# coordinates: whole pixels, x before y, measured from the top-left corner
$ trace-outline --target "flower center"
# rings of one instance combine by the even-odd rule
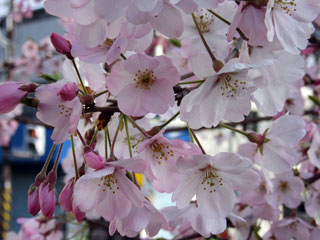
[[[296,5],[295,0],[276,0],[275,3],[276,4],[283,10],[286,11],[284,12],[290,16],[292,16],[292,13],[296,11]]]
[[[283,181],[281,181],[279,187],[282,192],[286,192],[289,188],[289,186],[287,182]]]
[[[115,192],[120,189],[117,184],[118,182],[118,181],[114,175],[115,174],[111,174],[100,178],[100,184],[99,182],[98,187],[101,187],[103,192],[105,192],[108,188],[113,194],[117,193]]]
[[[110,49],[114,42],[114,39],[112,39],[106,38],[104,42],[103,43],[98,45],[98,47],[105,47],[108,51]]]
[[[65,106],[66,105],[60,104],[58,106],[60,110],[59,114],[67,118],[71,116],[72,110],[73,109]]]
[[[163,160],[167,161],[169,157],[174,157],[174,153],[173,150],[170,149],[169,146],[162,143],[156,142],[155,142],[150,145],[150,146],[153,152],[152,158],[153,157],[160,166]]]
[[[138,70],[138,71],[135,75],[135,76],[134,80],[136,84],[136,88],[144,89],[146,90],[150,90],[151,88],[151,87],[156,79],[156,78],[153,71],[149,71],[148,69],[143,70],[145,71]]]
[[[236,79],[229,74],[223,74],[219,77],[220,83],[221,95],[224,96],[228,97],[226,98],[233,97],[237,94],[239,90],[245,90],[247,82],[245,81],[240,81]]]
[[[213,25],[214,21],[214,16],[206,10],[202,9],[198,10],[197,10],[195,14],[196,16],[196,20],[199,26],[201,33],[205,33],[210,32],[211,26]]]
[[[212,193],[216,192],[216,188],[220,186],[223,186],[222,179],[223,181],[223,178],[218,176],[215,172],[214,170],[215,169],[210,166],[209,166],[203,171],[205,171],[205,175],[201,183],[203,186],[203,190],[207,191],[211,191],[209,192]]]

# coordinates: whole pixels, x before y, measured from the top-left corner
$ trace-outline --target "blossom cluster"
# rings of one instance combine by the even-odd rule
[[[55,165],[47,175],[49,158],[28,191],[28,208],[32,215],[42,214],[32,220],[32,227],[43,218],[49,221],[53,216],[57,201],[56,182],[59,157],[65,141],[71,138],[72,148],[63,165],[66,175],[64,188],[59,194],[59,205],[79,223],[99,219],[109,222],[109,234],[113,235],[117,230],[122,236],[135,237],[144,229],[148,237],[155,237],[162,228],[176,236],[187,237],[196,234],[206,238],[228,232],[232,227],[237,230],[242,239],[252,239],[262,233],[264,239],[318,239],[320,235],[319,217],[320,175],[320,133],[315,121],[304,116],[305,103],[301,91],[302,86],[313,90],[312,100],[316,106],[311,114],[318,115],[320,103],[318,52],[319,46],[308,45],[310,37],[319,23],[320,5],[319,0],[254,0],[250,1],[198,0],[46,0],[43,5],[47,13],[62,18],[66,33],[62,36],[52,32],[51,42],[57,52],[65,57],[61,67],[61,79],[49,84],[8,81],[0,85],[0,113],[7,114],[23,103],[37,109],[36,117],[42,122],[54,128],[51,138],[54,143],[51,153],[60,145]],[[224,128],[246,137],[246,142],[238,145],[235,152],[220,151],[215,155],[209,154],[197,137],[197,131],[205,128]],[[244,131],[234,126],[249,119],[253,110],[273,122],[261,132]],[[190,134],[190,141],[167,138],[165,133],[170,123],[179,117]],[[141,179],[149,183],[154,191],[171,194],[174,205],[160,210],[155,207],[147,184],[142,184]],[[25,56],[33,56],[36,47],[30,42],[25,47]],[[260,231],[260,223],[265,220],[271,223],[266,232]],[[308,219],[301,217],[298,206],[304,206]],[[155,115],[162,119],[161,123],[152,121]],[[210,147],[219,149],[219,145],[212,143]],[[55,229],[55,240],[61,234]],[[308,66],[306,62],[313,62],[313,66]]]

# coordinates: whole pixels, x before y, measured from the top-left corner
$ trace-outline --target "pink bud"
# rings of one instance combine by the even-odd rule
[[[31,215],[35,216],[40,210],[39,194],[38,187],[34,185],[31,185],[28,192],[28,210]]]
[[[74,190],[74,179],[72,178],[67,182],[65,186],[61,192],[59,196],[59,200],[60,206],[66,210],[66,211],[71,212],[73,208],[72,205],[72,198]]]
[[[60,54],[66,55],[67,58],[71,60],[75,58],[71,55],[71,48],[72,46],[70,42],[58,34],[56,33],[52,33],[50,37],[51,39],[51,41],[57,52],[62,53]]]
[[[77,96],[78,92],[78,88],[76,84],[72,82],[68,82],[61,87],[57,93],[57,96],[59,96],[65,101],[70,101],[74,99]]]
[[[266,140],[265,136],[260,134],[254,133],[248,133],[247,137],[249,141],[250,141],[257,144],[260,148],[266,141]]]
[[[76,219],[79,223],[82,222],[83,218],[84,219],[86,215],[86,213],[82,212],[79,208],[79,207],[75,205],[74,200],[73,203],[73,209],[72,211]]]
[[[16,107],[20,102],[27,94],[27,92],[20,89],[18,88],[20,88],[22,84],[21,83],[13,82],[7,82],[1,85],[0,86],[0,93],[1,91],[0,98],[0,114],[2,114],[7,113],[15,109]]]
[[[52,217],[55,209],[56,201],[56,193],[55,189],[50,190],[49,185],[50,185],[47,181],[43,181],[45,182],[42,182],[39,188],[39,193],[40,205],[42,213],[47,217],[50,218]]]
[[[97,154],[92,151],[90,151],[86,153],[85,152],[84,157],[85,159],[87,164],[92,168],[97,169],[101,169],[105,167],[105,159],[101,157]]]

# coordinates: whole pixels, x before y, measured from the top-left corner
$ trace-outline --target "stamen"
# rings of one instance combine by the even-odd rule
[[[173,150],[170,149],[169,146],[162,143],[156,142],[155,142],[150,145],[150,146],[153,152],[153,158],[156,159],[158,164],[161,165],[161,164],[163,160],[167,161],[170,157],[174,157],[174,153]]]
[[[102,191],[105,192],[106,190],[110,190],[113,194],[117,193],[115,192],[120,189],[117,184],[118,182],[118,181],[113,174],[111,174],[100,178],[100,184],[99,182],[98,187],[102,188]]]
[[[136,84],[136,88],[144,89],[146,90],[150,90],[152,86],[156,79],[156,76],[155,76],[153,71],[149,71],[148,69],[143,70],[145,71],[138,70],[138,71],[135,75],[135,76],[134,80]]]
[[[289,15],[290,16],[292,16],[292,13],[296,11],[296,6],[297,6],[295,2],[295,0],[276,0],[275,3],[276,4],[282,9],[286,12],[285,13]]]

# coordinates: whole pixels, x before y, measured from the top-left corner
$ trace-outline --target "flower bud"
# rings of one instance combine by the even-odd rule
[[[249,141],[250,141],[257,144],[260,148],[266,141],[266,140],[265,136],[260,134],[254,133],[248,133],[247,137]]]
[[[50,186],[49,182],[45,181],[43,182],[42,182],[39,188],[39,197],[41,210],[44,215],[49,218],[51,218],[53,215],[55,209],[56,201],[56,193],[55,189],[50,190]]]
[[[65,186],[61,192],[59,196],[59,200],[60,206],[66,210],[66,211],[71,212],[73,208],[72,205],[72,198],[74,190],[74,179],[72,178],[67,182]]]
[[[74,58],[71,54],[71,48],[72,46],[70,42],[58,34],[56,33],[52,33],[50,37],[51,41],[57,52],[62,53],[60,54],[66,55],[67,58],[71,60],[75,59]]]
[[[28,193],[28,210],[31,215],[35,216],[40,210],[39,194],[38,187],[34,184],[30,186]]]
[[[79,207],[75,205],[74,200],[73,202],[73,209],[72,211],[76,219],[79,223],[82,222],[83,218],[84,219],[86,215],[86,213],[82,212]]]
[[[85,152],[84,156],[86,163],[92,168],[97,169],[101,169],[105,167],[105,162],[107,161],[100,156],[92,151],[90,151],[86,153]]]
[[[20,89],[22,85],[21,83],[13,82],[7,82],[1,85],[0,86],[0,93],[1,91],[0,100],[0,114],[4,114],[9,112],[15,109],[22,99],[27,96],[27,92]]]
[[[70,101],[74,99],[77,96],[78,92],[78,88],[76,84],[72,82],[68,82],[61,87],[57,93],[57,96],[59,96],[65,101]]]

